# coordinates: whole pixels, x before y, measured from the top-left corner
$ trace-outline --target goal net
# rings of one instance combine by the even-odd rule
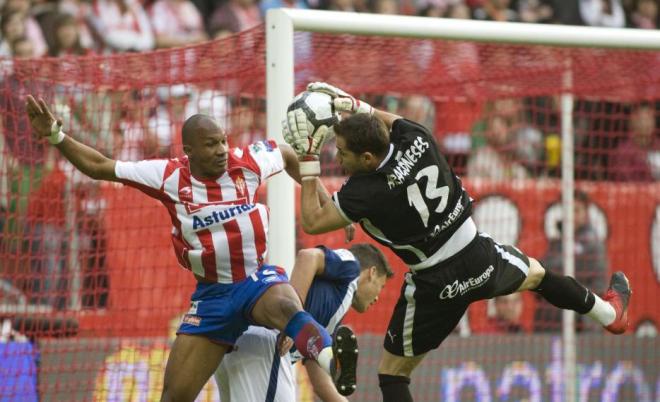
[[[165,208],[132,188],[85,179],[48,146],[30,136],[23,98],[29,93],[41,95],[63,119],[66,133],[114,158],[130,160],[181,155],[180,129],[184,119],[194,113],[209,113],[227,128],[231,145],[242,146],[267,137],[266,109],[275,99],[267,98],[266,25],[234,36],[188,48],[138,54],[62,59],[2,61],[0,97],[2,132],[0,146],[0,394],[12,400],[123,401],[159,400],[166,357],[174,330],[186,309],[195,282],[189,273],[179,269],[170,242],[170,224]],[[311,81],[328,81],[374,105],[425,124],[475,200],[476,225],[502,243],[515,245],[556,272],[564,272],[560,240],[565,233],[562,215],[562,148],[568,145],[562,137],[562,106],[571,102],[575,182],[575,277],[602,293],[612,271],[624,270],[635,290],[630,311],[631,328],[625,336],[613,337],[579,317],[575,321],[574,386],[580,401],[655,401],[660,395],[660,346],[654,332],[660,323],[660,155],[659,137],[660,59],[659,51],[494,43],[407,37],[296,32],[293,38],[295,92]],[[561,316],[531,293],[522,296],[473,304],[458,329],[415,371],[411,388],[416,401],[489,401],[512,400],[563,401],[567,369]],[[376,373],[385,329],[407,267],[386,251],[396,273],[377,302],[364,316],[350,313],[345,322],[357,331],[361,347],[356,401],[380,401]],[[346,247],[342,232],[310,237],[297,228],[294,247]],[[321,155],[326,186],[337,190],[345,178],[335,161],[331,142]],[[217,389],[211,381],[198,400],[218,401]],[[291,228],[272,226],[271,238]],[[299,400],[313,400],[306,385]],[[360,230],[356,241],[370,241]],[[279,195],[271,184],[268,199]]]

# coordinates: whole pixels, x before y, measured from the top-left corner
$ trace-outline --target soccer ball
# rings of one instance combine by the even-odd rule
[[[312,136],[322,126],[326,126],[331,129],[334,124],[339,121],[339,113],[335,111],[333,101],[331,96],[324,93],[305,91],[296,96],[288,106],[287,112],[293,111],[299,109],[303,110],[305,114],[307,122],[309,135]]]

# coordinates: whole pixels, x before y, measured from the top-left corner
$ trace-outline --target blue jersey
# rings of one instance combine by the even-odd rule
[[[357,288],[357,283],[360,272],[360,266],[354,255],[346,249],[339,249],[333,250],[320,246],[325,255],[325,268],[323,274],[316,276],[311,284],[303,308],[332,334],[351,306],[354,294]]]
[[[319,323],[325,327],[328,332],[332,334],[351,306],[356,289],[360,272],[360,266],[354,255],[346,249],[338,249],[332,250],[321,246],[317,247],[325,252],[325,264],[324,273],[315,277],[310,286],[303,308]],[[301,354],[292,346],[290,357],[294,363],[303,358]]]

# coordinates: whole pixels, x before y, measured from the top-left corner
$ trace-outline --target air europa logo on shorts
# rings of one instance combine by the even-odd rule
[[[494,267],[491,264],[481,275],[475,278],[468,278],[467,280],[460,282],[456,279],[452,284],[446,285],[440,293],[439,298],[442,299],[451,299],[459,295],[463,295],[469,291],[479,287],[483,285],[490,278],[493,271],[494,271]]]

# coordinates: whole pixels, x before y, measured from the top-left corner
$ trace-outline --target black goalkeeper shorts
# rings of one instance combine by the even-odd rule
[[[479,233],[472,242],[456,255],[436,266],[414,272],[407,273],[399,298],[393,312],[384,341],[384,346],[387,351],[395,355],[408,357],[420,355],[438,347],[457,325],[470,303],[474,301],[512,293],[517,290],[526,278],[529,271],[529,258],[514,246],[500,245],[484,233]]]

